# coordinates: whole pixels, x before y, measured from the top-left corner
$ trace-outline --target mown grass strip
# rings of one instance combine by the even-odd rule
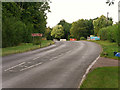
[[[114,57],[114,52],[119,52],[120,48],[117,44],[117,43],[114,42],[114,43],[107,41],[93,41],[91,42],[95,42],[101,45],[103,49],[103,52],[101,53],[101,57],[105,57],[109,58],[116,59],[120,60],[120,58],[119,58],[115,56]]]
[[[41,46],[40,48],[40,45],[34,45],[31,43],[22,43],[21,45],[12,47],[2,48],[2,56],[4,56],[12,54],[20,53],[32,50],[36,49],[41,48],[48,46],[52,44],[54,44],[54,42],[50,40],[43,40],[41,44]]]
[[[87,75],[87,77],[83,83],[80,88],[118,88],[118,67],[100,67],[95,69]]]

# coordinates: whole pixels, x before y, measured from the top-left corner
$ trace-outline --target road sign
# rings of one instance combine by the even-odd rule
[[[34,36],[38,36],[42,37],[42,34],[40,33],[33,33],[31,34],[34,38]]]
[[[41,46],[41,39],[43,35],[44,34],[38,33],[32,33],[31,35],[33,38],[33,46],[35,44],[34,40],[35,42],[34,38],[36,37],[40,37],[39,38],[40,43],[39,41],[40,44],[40,48]]]

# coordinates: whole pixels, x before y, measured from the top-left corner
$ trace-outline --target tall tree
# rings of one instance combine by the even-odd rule
[[[85,19],[85,21],[87,32],[87,36],[93,35],[94,33],[93,20],[94,19],[88,19],[90,20]]]
[[[77,21],[72,23],[72,26],[70,30],[71,36],[78,39],[79,41],[80,37],[83,37],[88,38],[86,37],[93,33],[93,27],[92,20],[87,20],[81,19]]]
[[[57,39],[61,39],[64,35],[64,33],[62,25],[55,25],[57,26],[53,27],[51,34],[51,36],[52,36]]]
[[[45,32],[45,36],[47,39],[48,40],[52,40],[52,38],[51,34],[52,28],[48,27],[49,28],[46,28]]]
[[[62,25],[63,27],[64,33],[64,37],[62,38],[68,39],[70,35],[70,29],[72,25],[73,24],[71,24],[67,22],[63,19],[64,20],[61,20],[58,24],[58,25]]]
[[[32,41],[31,33],[35,32],[36,33],[43,33],[43,34],[45,33],[46,25],[47,13],[51,11],[50,10],[49,2],[50,1],[46,0],[46,2],[3,2],[2,5],[2,21],[3,25],[2,32],[4,35],[2,39],[3,42],[2,45],[4,47],[17,45],[21,43],[27,43]],[[17,41],[18,43],[15,42]],[[21,36],[18,36],[19,35]],[[12,38],[9,38],[10,37]]]
[[[93,21],[94,29],[94,34],[97,35],[98,35],[99,30],[104,27],[111,26],[113,23],[112,19],[108,18],[107,18],[103,15],[102,14],[99,18]]]

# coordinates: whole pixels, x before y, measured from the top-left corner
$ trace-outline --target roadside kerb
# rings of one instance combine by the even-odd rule
[[[80,88],[80,87],[85,79],[86,79],[86,77],[92,67],[97,61],[100,57],[100,54],[89,66],[86,71],[82,78],[82,80],[81,80],[79,85],[78,88]]]

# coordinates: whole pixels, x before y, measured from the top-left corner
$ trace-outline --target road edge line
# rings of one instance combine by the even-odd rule
[[[86,79],[86,77],[92,67],[97,61],[100,57],[100,54],[89,66],[86,71],[82,78],[82,80],[81,80],[79,85],[78,88],[80,88],[80,87],[85,79]]]

